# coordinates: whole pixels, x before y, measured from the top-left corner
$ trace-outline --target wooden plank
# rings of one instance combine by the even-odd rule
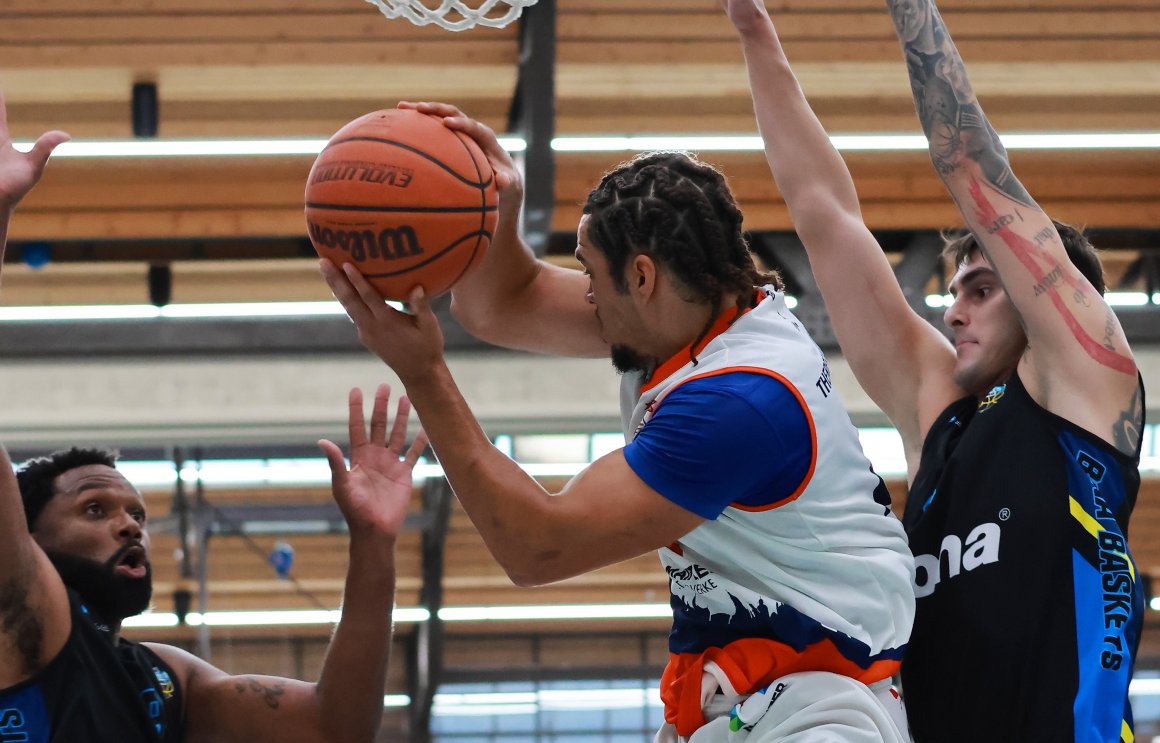
[[[106,0],[98,5],[86,0],[0,0],[0,18],[16,15],[31,15],[71,13],[102,14],[155,13],[158,6],[156,0]],[[234,0],[168,0],[163,5],[169,12],[228,12],[265,11],[292,14],[305,11],[342,11],[351,9],[351,0],[249,0],[242,6]],[[705,12],[705,0],[571,0],[560,5],[557,13],[628,12],[652,11],[663,12]],[[939,7],[946,10],[1026,10],[1053,11],[1070,8],[1091,9],[1091,0],[939,0]],[[792,13],[821,13],[839,11],[886,12],[880,0],[767,0],[766,5],[773,14]],[[1154,0],[1110,0],[1099,7],[1109,12],[1127,9],[1146,9],[1155,7]],[[375,9],[368,5],[362,9],[373,14]]]
[[[6,68],[35,67],[45,68],[96,66],[124,66],[147,71],[163,65],[198,65],[333,64],[336,58],[335,41],[289,41],[267,39],[261,42],[224,44],[207,40],[189,41],[181,43],[131,43],[78,44],[38,42],[34,44],[0,45]],[[341,59],[371,64],[397,63],[436,64],[452,58],[459,64],[514,64],[518,58],[518,48],[513,38],[472,38],[468,40],[434,37],[427,41],[343,40],[340,46]]]
[[[1113,43],[1091,38],[1067,39],[1044,39],[1029,43],[1025,40],[982,38],[967,38],[956,43],[969,68],[973,60],[1022,62],[1069,61],[1082,58],[1093,62],[1150,60],[1160,58],[1160,45],[1155,38],[1122,38]],[[737,41],[670,39],[634,40],[630,42],[586,39],[577,41],[562,40],[558,47],[558,60],[562,63],[581,62],[595,58],[604,59],[613,64],[649,63],[678,64],[693,59],[708,63],[741,61]],[[885,61],[895,60],[901,64],[898,42],[893,39],[834,39],[788,39],[784,46],[791,62]]]

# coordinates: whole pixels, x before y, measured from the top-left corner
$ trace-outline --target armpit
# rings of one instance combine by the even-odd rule
[[[0,585],[0,633],[15,656],[16,670],[18,675],[29,676],[39,670],[39,663],[44,637],[44,625],[42,619],[29,602],[29,584],[27,579],[17,576]]]

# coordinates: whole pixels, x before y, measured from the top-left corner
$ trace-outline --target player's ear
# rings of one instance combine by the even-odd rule
[[[652,257],[642,254],[636,254],[630,261],[626,275],[630,290],[637,294],[643,299],[648,299],[655,293],[658,276],[658,267]]]

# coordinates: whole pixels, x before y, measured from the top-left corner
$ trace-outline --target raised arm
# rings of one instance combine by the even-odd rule
[[[25,512],[11,463],[5,450],[0,445],[0,689],[26,679],[58,653],[67,638],[70,627],[67,596],[62,582],[43,551],[35,544],[26,525]],[[8,131],[4,98],[0,93],[0,273],[2,269],[9,222],[15,207],[37,182],[53,149],[69,136],[54,130],[41,136],[31,152],[25,154],[14,149]]]
[[[352,389],[350,400],[351,469],[347,469],[340,449],[328,440],[320,443],[331,465],[333,494],[350,528],[350,555],[342,611],[317,684],[265,676],[232,676],[172,646],[154,645],[153,649],[173,664],[183,681],[187,696],[188,742],[247,743],[258,740],[303,741],[322,743],[369,743],[374,739],[382,717],[383,692],[391,638],[391,620],[395,591],[395,544],[412,495],[412,470],[427,442],[421,431],[409,448],[405,444],[409,403],[401,398],[389,440],[386,433],[389,390],[384,384],[375,395],[369,438],[364,424],[361,391]]]
[[[0,92],[0,272],[2,268],[10,219],[18,203],[39,180],[49,157],[55,147],[70,138],[66,133],[54,130],[41,135],[30,152],[22,154],[13,147],[8,128],[4,96]]]
[[[880,246],[864,224],[854,184],[846,166],[809,105],[786,59],[772,22],[761,0],[723,0],[727,13],[740,34],[756,115],[770,169],[805,247],[842,351],[861,385],[900,430],[910,459],[917,456],[922,437],[936,414],[961,393],[949,380],[955,353],[943,336],[910,308]]]
[[[1012,302],[1030,342],[1019,371],[1030,391],[1044,407],[1108,439],[1122,450],[1133,452],[1142,418],[1136,366],[1117,317],[1090,282],[1071,263],[1052,220],[1041,209],[1013,173],[1004,147],[984,114],[967,77],[965,66],[934,3],[930,0],[886,0],[906,61],[917,111],[929,143],[932,161]]]
[[[453,106],[437,103],[400,103],[401,107],[416,108],[422,112],[443,117],[446,125],[471,137],[478,143],[492,165],[499,191],[499,217],[494,238],[481,264],[458,283],[452,290],[452,314],[469,332],[487,342],[511,348],[579,357],[607,357],[609,349],[602,339],[593,307],[584,300],[589,285],[583,273],[537,259],[520,235],[519,220],[523,197],[523,186],[519,171],[490,128],[470,118]]]

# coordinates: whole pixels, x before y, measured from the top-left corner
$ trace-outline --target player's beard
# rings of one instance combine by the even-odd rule
[[[136,545],[130,545],[120,550],[104,563],[64,552],[47,552],[48,557],[60,575],[65,585],[78,593],[84,603],[106,622],[118,623],[125,618],[139,614],[149,607],[152,595],[151,566],[146,565],[146,575],[138,579],[116,574],[115,568],[127,549]]]
[[[648,375],[655,366],[654,362],[626,345],[614,344],[610,348],[612,364],[618,373],[625,374],[636,372],[642,372]]]

